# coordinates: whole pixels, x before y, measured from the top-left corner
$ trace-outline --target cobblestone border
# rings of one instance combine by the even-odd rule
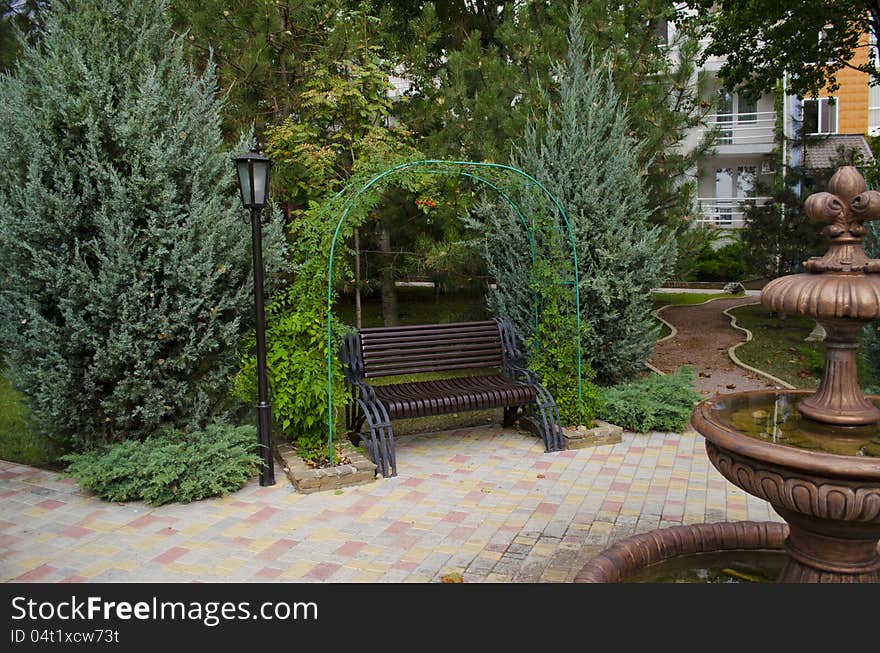
[[[563,427],[563,433],[566,450],[583,448],[608,444],[616,444],[622,441],[623,428],[597,419],[594,421],[595,427],[582,431]]]
[[[307,465],[296,453],[293,447],[288,443],[281,443],[276,446],[276,457],[282,465],[284,471],[298,492],[305,493],[310,493],[327,490],[334,490],[371,482],[376,478],[376,465],[369,460],[363,453],[351,446],[345,447],[345,453],[350,460],[349,464],[325,468],[314,468]]]
[[[766,372],[746,364],[737,357],[735,351],[738,347],[751,341],[753,337],[752,332],[746,328],[737,324],[736,317],[728,311],[742,307],[760,304],[760,300],[755,302],[740,305],[726,309],[721,312],[730,319],[730,325],[746,334],[746,340],[730,347],[727,351],[729,357],[734,364],[741,368],[764,377],[773,382],[787,389],[797,389],[796,387]]]

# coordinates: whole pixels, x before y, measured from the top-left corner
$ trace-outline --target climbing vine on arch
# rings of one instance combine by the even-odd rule
[[[380,203],[394,200],[386,192],[391,183],[396,193],[429,194],[438,176],[456,176],[472,187],[482,188],[508,204],[518,216],[519,224],[510,226],[511,236],[527,241],[533,265],[534,271],[532,278],[523,280],[531,292],[535,321],[534,336],[558,345],[544,351],[530,343],[530,350],[546,352],[535,360],[545,374],[562,365],[567,369],[567,386],[556,391],[563,396],[563,405],[571,408],[572,421],[592,412],[595,394],[590,383],[586,395],[582,386],[593,378],[588,368],[582,370],[576,251],[562,206],[535,180],[516,168],[487,163],[416,160],[415,156],[377,172],[375,167],[359,170],[343,191],[327,201],[311,205],[296,230],[297,259],[292,286],[269,308],[268,365],[273,394],[272,407],[276,423],[293,438],[302,456],[317,458],[324,452],[332,459],[335,450],[331,442],[338,440],[339,416],[348,397],[343,391],[342,369],[336,354],[348,327],[335,318],[332,311],[340,279],[351,279],[349,240],[355,229],[365,224]],[[541,189],[555,206],[547,216],[524,216],[513,198],[530,185],[526,181]],[[536,241],[542,249],[565,244],[570,248],[569,268],[575,279],[566,290],[549,263],[560,259],[536,249]],[[565,228],[548,229],[549,224],[561,218]],[[559,302],[560,292],[569,294],[569,301]],[[547,314],[539,326],[538,308]]]

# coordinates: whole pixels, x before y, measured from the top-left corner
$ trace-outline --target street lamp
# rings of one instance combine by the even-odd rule
[[[266,158],[257,149],[253,148],[248,153],[234,158],[244,208],[250,211],[252,227],[255,307],[256,313],[257,373],[258,397],[257,409],[258,427],[258,438],[263,462],[260,473],[260,486],[270,486],[275,484],[271,437],[266,355],[261,221],[261,212],[267,205],[269,182],[269,171],[272,161]]]

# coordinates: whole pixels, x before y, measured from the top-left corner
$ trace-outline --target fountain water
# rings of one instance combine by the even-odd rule
[[[757,391],[717,396],[694,407],[692,425],[705,439],[709,459],[725,478],[754,496],[765,499],[788,524],[786,531],[781,524],[703,524],[659,530],[619,542],[582,568],[578,582],[615,582],[634,572],[638,566],[683,553],[700,553],[721,549],[777,548],[783,539],[787,559],[778,579],[782,582],[880,582],[880,397],[866,398],[857,383],[858,337],[865,323],[880,318],[880,260],[868,259],[861,246],[865,221],[880,218],[880,193],[868,190],[856,167],[840,167],[829,183],[829,191],[808,196],[804,209],[811,218],[827,223],[824,231],[830,242],[828,253],[805,262],[806,273],[780,277],[764,287],[760,300],[765,307],[784,313],[800,313],[813,318],[827,330],[824,373],[818,391]]]

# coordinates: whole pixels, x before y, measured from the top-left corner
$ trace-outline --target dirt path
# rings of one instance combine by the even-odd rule
[[[728,348],[745,340],[745,334],[730,325],[730,318],[721,312],[732,307],[755,303],[755,296],[735,299],[717,299],[703,304],[671,306],[662,309],[660,315],[679,330],[674,337],[657,343],[650,361],[652,365],[664,372],[673,372],[683,365],[693,365],[698,391],[707,396],[723,393],[779,387],[767,379],[734,365],[727,353]]]

